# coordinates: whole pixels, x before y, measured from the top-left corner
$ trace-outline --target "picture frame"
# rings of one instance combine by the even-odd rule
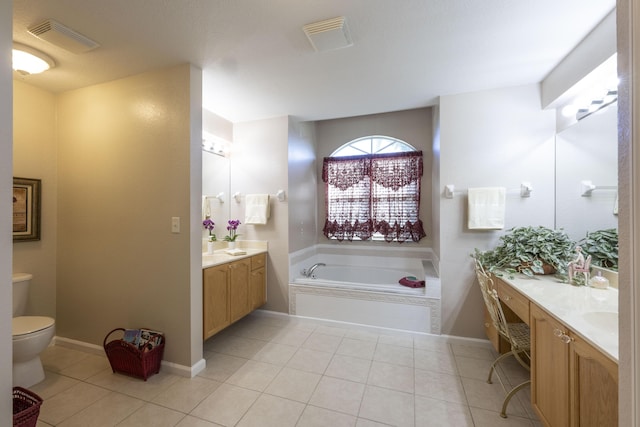
[[[37,179],[14,177],[13,182],[13,242],[36,241],[41,240],[41,180]]]

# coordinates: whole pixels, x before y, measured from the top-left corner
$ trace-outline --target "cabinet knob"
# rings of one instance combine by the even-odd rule
[[[489,328],[491,326],[490,323],[486,322],[484,324],[485,328]]]
[[[557,328],[556,327],[553,331],[554,336],[561,338],[564,334],[565,333],[561,330]]]
[[[506,295],[501,298],[505,301],[508,301],[512,299],[510,296]]]
[[[571,337],[565,334],[563,334],[561,338],[560,338],[563,343],[567,344],[571,343],[574,339]]]

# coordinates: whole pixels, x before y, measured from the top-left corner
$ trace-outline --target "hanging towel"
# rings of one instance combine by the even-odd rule
[[[247,194],[245,197],[245,224],[266,224],[270,216],[269,195],[267,194]]]
[[[505,220],[505,197],[506,189],[502,187],[485,187],[481,188],[469,188],[468,193],[468,229],[503,229]]]

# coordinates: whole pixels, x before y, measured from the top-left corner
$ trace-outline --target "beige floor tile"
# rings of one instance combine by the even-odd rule
[[[212,422],[208,421],[189,415],[186,415],[181,421],[176,424],[176,427],[217,427],[221,424],[216,424]]]
[[[39,419],[52,425],[58,424],[64,420],[69,418],[95,402],[109,394],[109,390],[86,383],[80,382],[72,387],[44,401],[40,409]]]
[[[196,377],[194,378],[181,378],[173,384],[152,399],[152,402],[183,413],[188,413],[192,410],[203,400],[222,384],[216,381],[203,378]]]
[[[54,345],[46,348],[40,355],[44,369],[49,371],[58,373],[65,369],[73,366],[89,356],[89,353],[67,348],[62,346]]]
[[[229,378],[226,382],[235,385],[257,391],[264,391],[269,384],[276,376],[282,368],[278,366],[266,363],[249,360]]]
[[[415,407],[413,394],[371,386],[366,387],[358,417],[367,419],[400,427],[410,427],[414,426],[414,411]]]
[[[324,373],[333,356],[333,353],[314,350],[310,349],[300,348],[297,351],[289,361],[286,366],[292,368],[308,372],[320,374]]]
[[[466,397],[462,383],[459,377],[454,375],[423,370],[415,369],[415,394],[421,396],[466,405],[467,403]]]
[[[288,327],[285,329],[283,329],[272,338],[271,342],[299,347],[305,342],[310,335],[311,335],[312,331],[298,328],[294,327]]]
[[[355,416],[345,414],[309,405],[307,405],[296,427],[351,427],[355,426],[356,420]]]
[[[294,427],[301,415],[305,407],[303,403],[296,402],[267,394],[262,394],[237,425],[239,427]]]
[[[461,377],[462,381],[469,406],[473,408],[478,408],[496,412],[500,412],[502,407],[503,401],[506,394],[502,387],[499,383],[488,384],[487,381]],[[519,399],[512,398],[507,409],[507,415],[513,415],[521,417],[527,417],[527,414]]]
[[[121,422],[117,427],[174,427],[179,421],[185,417],[184,413],[150,403],[147,403]]]
[[[196,417],[204,419],[223,426],[235,426],[238,422],[259,397],[261,393],[227,384],[223,384],[208,397],[199,404],[190,414]]]
[[[410,367],[414,367],[414,352],[413,348],[404,347],[400,346],[378,343],[372,360]]]
[[[377,422],[375,421],[369,420],[362,418],[358,418],[356,423],[356,427],[386,427],[391,425]]]
[[[260,349],[251,359],[254,360],[276,365],[283,366],[290,360],[297,350],[297,347],[270,342]]]
[[[58,427],[84,427],[88,426],[103,427],[115,426],[144,405],[143,401],[119,393],[111,392],[109,394],[88,406],[81,411],[59,424]]]
[[[318,383],[321,377],[320,375],[284,367],[280,372],[264,391],[266,393],[304,403],[308,402]]]
[[[365,385],[363,384],[340,379],[328,377],[322,377],[315,390],[309,402],[312,405],[336,411],[353,415],[357,415],[361,402],[364,391]]]
[[[415,378],[414,373],[414,369],[409,367],[374,361],[372,364],[367,383],[369,384],[380,387],[391,389],[408,393],[414,393],[414,382]]]
[[[450,354],[452,351],[450,346],[445,339],[439,336],[425,335],[414,337],[414,349],[435,352]]]
[[[248,359],[227,355],[226,354],[211,352],[206,359],[206,367],[197,375],[199,376],[214,380],[221,382],[225,381],[241,367],[246,363]]]
[[[257,323],[248,326],[248,327],[239,328],[235,331],[234,331],[236,335],[241,337],[253,339],[257,339],[267,341],[271,340],[275,335],[279,333],[280,328],[261,323]]]
[[[457,344],[451,344],[452,351],[455,356],[459,356],[472,358],[481,359],[492,361],[497,357],[497,354],[491,349],[486,346],[481,346]]]
[[[103,371],[111,372],[112,370],[108,360],[105,356],[99,356],[90,354],[71,366],[61,370],[60,373],[63,375],[74,378],[84,380]]]
[[[378,339],[378,344],[392,345],[397,346],[412,348],[414,347],[413,340],[413,336],[409,334],[400,332],[393,333],[386,331],[381,333]]]
[[[473,419],[475,427],[530,427],[534,426],[532,420],[512,415],[508,415],[508,418],[504,418],[500,417],[499,412],[495,412],[479,408],[471,407],[470,409]]]
[[[229,335],[216,340],[212,345],[208,346],[208,350],[233,356],[250,359],[268,342],[260,340],[245,338],[237,336]]]
[[[487,380],[490,367],[493,362],[491,359],[473,358],[467,357],[457,356],[455,357],[458,374],[462,377],[472,378],[480,380]]]
[[[356,382],[366,383],[368,378],[371,365],[371,360],[335,354],[325,372],[326,376],[334,377]]]
[[[345,335],[345,338],[356,339],[355,340],[376,342],[377,343],[379,336],[378,332],[373,332],[369,330],[349,329]]]
[[[313,332],[302,345],[303,348],[334,353],[342,341],[342,337],[339,336],[322,334],[317,332]]]
[[[344,337],[348,329],[340,327],[336,326],[327,326],[321,325],[316,328],[315,332],[323,334],[341,337]]]
[[[47,399],[65,390],[66,390],[79,383],[79,380],[71,378],[49,371],[45,371],[45,380],[29,388],[43,399]]]
[[[416,426],[425,427],[440,427],[444,426],[467,427],[474,427],[474,423],[468,406],[456,403],[448,402],[441,400],[433,399],[421,396],[415,396],[415,422]]]
[[[425,350],[420,350],[414,349],[414,365],[416,369],[418,369],[451,374],[457,374],[457,369],[454,354],[448,353]]]
[[[137,378],[130,379],[128,383],[121,383],[117,391],[121,393],[147,401],[151,401],[155,397],[168,388],[173,384],[178,381],[181,377],[171,374],[161,372],[151,376],[145,381]],[[116,375],[121,376],[118,374],[111,374]]]
[[[340,344],[335,353],[342,355],[367,359],[371,360],[376,350],[376,341],[366,341],[350,338],[345,337]]]

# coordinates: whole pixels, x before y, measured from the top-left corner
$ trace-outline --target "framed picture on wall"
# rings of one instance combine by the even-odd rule
[[[41,179],[33,179],[13,177],[13,242],[28,241],[36,241],[41,239],[40,222]]]

